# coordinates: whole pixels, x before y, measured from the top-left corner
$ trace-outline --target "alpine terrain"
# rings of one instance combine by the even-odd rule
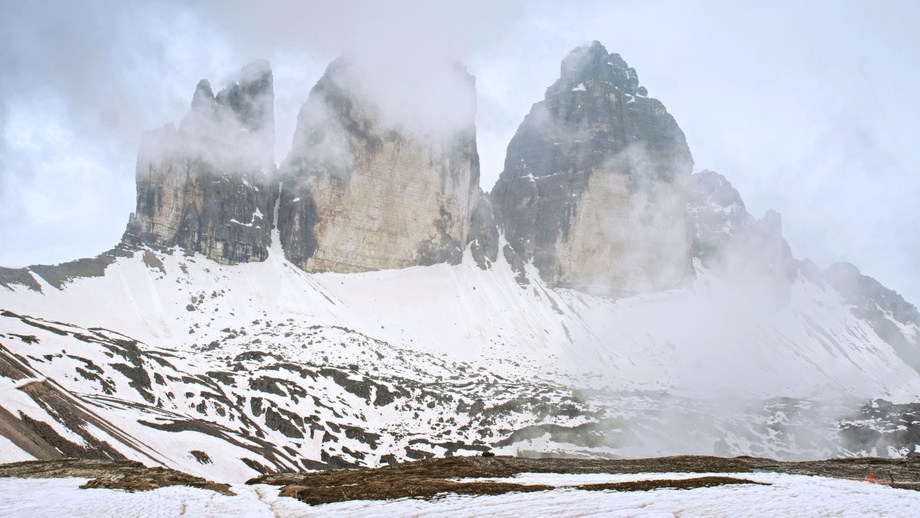
[[[261,474],[338,467],[375,467],[411,459],[496,453],[526,457],[642,457],[674,454],[751,455],[788,460],[859,456],[907,457],[920,449],[920,312],[897,294],[844,262],[821,268],[795,255],[783,238],[780,214],[751,215],[725,175],[694,169],[691,152],[678,123],[620,56],[595,43],[573,50],[561,63],[560,76],[535,103],[508,145],[504,170],[488,192],[481,186],[475,123],[475,80],[461,64],[449,63],[404,90],[380,87],[395,81],[392,69],[347,54],[332,63],[305,99],[288,157],[275,166],[274,79],[268,62],[254,62],[216,95],[206,79],[197,84],[183,120],[146,133],[137,159],[137,203],[121,242],[98,257],[18,269],[0,268],[0,463],[73,457],[138,461],[222,482],[240,482]],[[422,99],[436,102],[448,116],[434,120]]]

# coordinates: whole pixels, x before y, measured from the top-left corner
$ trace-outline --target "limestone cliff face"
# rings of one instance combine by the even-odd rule
[[[683,133],[659,101],[647,97],[646,89],[639,86],[637,75],[617,54],[610,54],[596,41],[591,46],[574,49],[562,62],[560,79],[547,89],[544,100],[535,104],[509,144],[504,169],[492,193],[492,201],[509,246],[504,255],[520,263],[532,261],[546,282],[594,293],[617,295],[664,289],[678,285],[691,274],[690,245],[684,217],[688,185],[693,163]]]
[[[479,163],[474,128],[475,103],[473,78],[461,69],[452,70],[458,79],[455,104],[468,107],[457,128],[430,130],[409,120],[396,120],[386,117],[388,106],[382,106],[374,95],[368,95],[373,86],[360,67],[346,58],[333,62],[311,92],[301,110],[292,150],[280,169],[275,189],[280,192],[277,224],[286,257],[306,271],[355,272],[441,263],[459,264],[470,233],[471,207],[478,194]],[[407,95],[414,95],[411,84],[406,84]]]
[[[272,74],[267,62],[256,62],[243,68],[238,81],[214,96],[209,83],[204,80],[199,83],[192,100],[191,109],[177,129],[171,124],[145,134],[139,152],[136,169],[137,207],[128,224],[123,240],[124,244],[163,247],[179,246],[187,250],[197,251],[222,264],[265,260],[270,242],[270,178],[274,170],[274,134]]]

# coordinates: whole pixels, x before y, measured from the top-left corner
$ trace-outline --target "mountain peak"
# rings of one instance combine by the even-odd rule
[[[199,82],[193,95],[191,106],[192,110],[200,110],[209,108],[213,108],[215,103],[214,94],[209,81],[206,79],[199,80]]]
[[[595,89],[606,91],[614,90],[635,96],[644,96],[648,94],[645,88],[639,86],[638,76],[635,70],[628,65],[618,53],[608,53],[606,48],[598,41],[594,41],[591,45],[579,47],[571,51],[562,62],[560,69],[560,77],[546,92],[547,97],[576,89],[583,88],[588,91]]]
[[[335,59],[311,91],[300,112],[291,151],[279,170],[278,229],[286,258],[306,271],[354,272],[460,262],[470,234],[471,216],[479,196],[479,166],[475,135],[475,93],[473,77],[447,59],[426,70],[413,66],[404,67],[348,55]]]
[[[509,144],[504,169],[491,195],[510,247],[506,254],[517,264],[532,262],[547,282],[603,294],[628,294],[677,286],[691,275],[689,244],[683,217],[693,160],[681,129],[659,101],[645,97],[645,90],[638,87],[638,76],[618,54],[611,54],[598,42],[572,50],[562,61],[560,78],[547,89],[545,99],[534,105]]]
[[[230,85],[217,94],[216,101],[220,106],[230,109],[235,115],[244,128],[250,131],[258,131],[268,126],[272,126],[273,132],[274,116],[273,76],[268,61],[260,60],[245,66],[240,72],[238,81]]]
[[[0,450],[0,462],[37,456],[128,457],[243,481],[258,473],[364,466],[493,450],[503,455],[527,450],[586,456],[699,453],[805,458],[880,452],[904,456],[920,450],[917,433],[902,433],[918,406],[874,402],[849,415],[844,401],[852,397],[918,398],[920,384],[920,312],[850,264],[835,264],[825,270],[793,258],[776,212],[754,220],[728,179],[709,170],[691,176],[693,162],[683,133],[659,101],[645,96],[634,70],[596,41],[569,52],[545,98],[534,104],[507,148],[506,166],[489,200],[479,189],[473,78],[447,59],[429,69],[404,52],[354,64],[337,59],[306,98],[288,157],[275,175],[272,71],[266,61],[253,62],[216,95],[207,79],[197,83],[186,118],[146,134],[137,161],[137,207],[120,246],[94,259],[0,271]],[[453,112],[454,125],[426,124]]]
[[[266,258],[270,234],[269,188],[267,174],[274,169],[274,102],[272,74],[267,61],[257,61],[243,68],[236,81],[214,95],[209,81],[204,79],[199,82],[192,97],[191,108],[176,130],[172,125],[145,134],[137,160],[137,208],[130,218],[123,240],[129,246],[171,247],[178,245],[187,250],[201,252],[217,262],[232,263],[262,260]]]
[[[251,62],[244,66],[241,70],[239,81],[242,84],[250,84],[264,81],[267,78],[269,78],[273,75],[269,61],[262,59]]]

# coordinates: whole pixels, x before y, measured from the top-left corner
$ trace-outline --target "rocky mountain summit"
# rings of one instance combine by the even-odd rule
[[[725,177],[715,172],[705,170],[692,175],[690,191],[686,212],[691,234],[691,255],[700,259],[705,266],[731,268],[740,267],[742,262],[753,268],[755,261],[758,269],[792,281],[796,272],[796,265],[790,247],[783,237],[781,216],[769,209],[759,221],[748,213],[740,195]]]
[[[228,264],[264,260],[272,238],[270,228],[277,228],[286,259],[306,271],[355,272],[441,263],[458,264],[467,245],[479,267],[487,268],[498,259],[500,229],[508,243],[503,256],[515,265],[523,282],[523,265],[532,262],[549,283],[612,296],[674,287],[690,276],[689,245],[683,214],[692,160],[681,130],[659,101],[648,98],[633,69],[598,43],[576,49],[563,61],[561,76],[526,118],[509,146],[505,170],[489,197],[479,188],[479,159],[476,147],[474,78],[459,64],[432,73],[438,80],[413,86],[408,75],[388,81],[374,66],[348,55],[334,61],[311,91],[300,112],[291,151],[274,176],[272,75],[267,63],[256,62],[243,69],[239,81],[214,96],[206,80],[197,85],[190,112],[178,127],[167,126],[147,134],[138,157],[138,201],[123,241],[130,246],[183,247]],[[414,106],[410,98],[427,95],[424,90],[437,90],[438,105]],[[424,118],[433,109],[450,124]]]
[[[123,240],[127,245],[180,246],[226,263],[264,260],[275,226],[286,258],[305,271],[355,272],[441,263],[458,264],[468,244],[478,266],[487,268],[498,259],[500,228],[508,242],[504,256],[515,265],[524,283],[523,264],[534,263],[547,283],[614,296],[676,287],[690,276],[689,245],[683,214],[692,160],[681,130],[659,101],[648,98],[633,69],[598,43],[576,49],[563,62],[561,76],[527,117],[509,146],[505,170],[489,197],[479,188],[479,160],[476,145],[474,80],[460,64],[432,74],[440,80],[420,85],[408,85],[409,75],[388,86],[375,67],[348,55],[330,64],[301,109],[291,150],[276,175],[269,155],[273,144],[271,73],[264,61],[244,67],[240,81],[214,96],[206,80],[198,85],[190,112],[175,131],[170,125],[148,134],[138,158],[138,206]],[[414,106],[409,99],[425,95],[425,89],[437,90],[439,106]],[[434,123],[420,112],[437,111],[449,124]]]
[[[267,62],[255,62],[242,69],[239,80],[214,96],[209,82],[203,79],[196,88],[189,111],[177,129],[171,124],[144,134],[137,162],[137,207],[128,224],[123,240],[126,244],[168,248],[174,246],[201,253],[216,261],[227,264],[265,260],[270,240],[270,205],[268,182],[274,170],[274,102],[272,73]]]
[[[689,242],[683,217],[693,162],[685,138],[674,119],[658,100],[649,98],[636,73],[618,54],[610,54],[598,41],[589,46],[575,49],[562,62],[560,78],[546,90],[545,99],[535,104],[509,143],[504,169],[492,192],[492,201],[509,245],[505,253],[523,262],[533,262],[548,283],[603,294],[628,294],[674,287],[691,275]]]
[[[353,58],[342,57],[330,65],[309,96],[300,113],[292,149],[280,169],[275,188],[279,194],[278,226],[286,258],[306,271],[356,272],[442,263],[459,264],[470,233],[471,212],[479,195],[479,162],[475,134],[475,95],[473,78],[460,66],[446,73],[452,75],[445,101],[461,107],[461,119],[454,128],[430,128],[417,118],[388,118],[389,103],[403,102],[407,99],[378,99],[371,89],[376,77]],[[423,95],[406,83],[404,96]]]

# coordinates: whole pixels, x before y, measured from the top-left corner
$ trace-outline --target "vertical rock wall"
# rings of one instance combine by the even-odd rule
[[[474,127],[475,109],[474,79],[462,69],[455,69],[453,102],[468,107],[458,127],[432,129],[411,120],[394,120],[385,115],[395,107],[381,105],[381,100],[373,95],[374,82],[352,60],[341,58],[330,65],[302,107],[291,152],[280,169],[275,190],[280,191],[278,227],[286,257],[306,271],[355,272],[441,263],[459,264],[470,233],[471,207],[478,193],[479,166]],[[414,84],[405,84],[405,95],[412,96]]]
[[[509,244],[505,256],[520,262],[533,262],[546,282],[598,294],[621,295],[664,289],[678,285],[691,274],[690,247],[684,216],[689,179],[693,163],[683,133],[659,101],[647,97],[646,88],[640,87],[636,73],[616,54],[610,54],[596,41],[591,46],[575,49],[563,60],[560,79],[547,89],[544,100],[535,104],[509,144],[504,170],[492,192],[492,203]]]
[[[191,109],[177,129],[171,124],[144,135],[137,162],[137,207],[128,224],[123,240],[126,244],[165,247],[177,246],[199,252],[220,263],[234,263],[265,260],[270,241],[271,215],[269,180],[274,170],[274,105],[272,74],[267,62],[255,62],[243,68],[238,81],[214,96],[209,83],[201,80],[194,94]]]

